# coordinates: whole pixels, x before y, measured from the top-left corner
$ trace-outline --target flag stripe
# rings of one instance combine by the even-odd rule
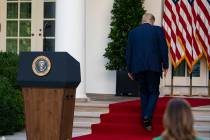
[[[178,19],[177,16],[178,15],[176,11],[180,9],[179,8],[174,2],[170,0],[166,0],[165,3],[164,12],[163,16],[164,24],[163,23],[164,28],[168,27],[167,26],[170,28],[170,32],[169,34],[169,30],[165,29],[165,31],[165,33],[168,32],[168,34],[171,40],[169,42],[172,49],[171,51],[170,49],[170,53],[174,53],[170,56],[172,56],[176,66],[182,61],[182,59],[184,56],[185,55],[183,51],[183,45],[179,42],[177,34],[181,36],[180,38],[182,39],[181,32],[180,31],[177,24]]]
[[[199,15],[197,18],[200,24],[200,26],[202,29],[204,33],[204,34],[208,36],[208,29],[207,28],[201,19]],[[209,45],[210,43],[210,38],[208,37],[207,36],[208,40]]]
[[[203,12],[203,13],[205,16],[210,26],[210,15],[206,7],[203,3],[202,0],[197,0],[198,5],[201,9]]]

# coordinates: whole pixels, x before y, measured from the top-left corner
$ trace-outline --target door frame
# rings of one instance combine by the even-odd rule
[[[6,12],[7,14],[5,3],[6,5],[6,1],[1,0],[0,3],[0,29],[1,27],[0,32],[0,51],[5,52],[6,50]]]
[[[33,4],[32,5],[32,16],[33,20],[34,20],[32,24],[33,24],[32,28],[31,33],[34,34],[34,39],[32,39],[31,44],[31,51],[43,51],[43,22],[44,8],[44,4],[43,0],[32,0]],[[38,35],[41,34],[41,36]]]

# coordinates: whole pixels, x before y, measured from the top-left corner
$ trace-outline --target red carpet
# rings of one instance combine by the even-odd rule
[[[148,132],[143,129],[141,124],[140,121],[140,104],[139,100],[124,102],[109,105],[109,110],[110,110],[108,114],[103,114],[100,116],[101,120],[101,123],[92,125],[92,134],[79,137],[73,138],[73,140],[108,140],[106,139],[113,140],[150,140],[154,137],[159,136],[163,130],[162,121],[163,114],[166,107],[167,103],[171,98],[172,97],[161,97],[163,98],[159,98],[154,115],[153,124],[153,130],[152,132]],[[186,98],[191,105],[193,107],[206,105],[210,105],[210,99],[192,98]]]

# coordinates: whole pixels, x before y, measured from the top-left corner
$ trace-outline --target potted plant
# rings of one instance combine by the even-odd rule
[[[139,25],[142,17],[145,12],[144,8],[143,7],[143,0],[114,0],[113,8],[111,12],[112,14],[111,21],[112,19],[110,26],[111,26],[111,30],[108,37],[111,41],[108,43],[108,47],[105,50],[105,52],[104,57],[108,59],[109,60],[105,67],[106,67],[107,70],[117,70],[116,93],[116,95],[125,95],[138,96],[138,88],[137,83],[133,81],[128,78],[126,68],[125,51],[127,44],[128,32],[133,28]]]

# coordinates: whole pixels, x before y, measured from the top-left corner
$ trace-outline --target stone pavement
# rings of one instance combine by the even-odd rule
[[[6,136],[5,135],[5,140],[26,140],[26,136],[25,131],[23,131],[21,132],[15,133],[14,135]],[[0,138],[0,140],[1,140],[1,139]]]

